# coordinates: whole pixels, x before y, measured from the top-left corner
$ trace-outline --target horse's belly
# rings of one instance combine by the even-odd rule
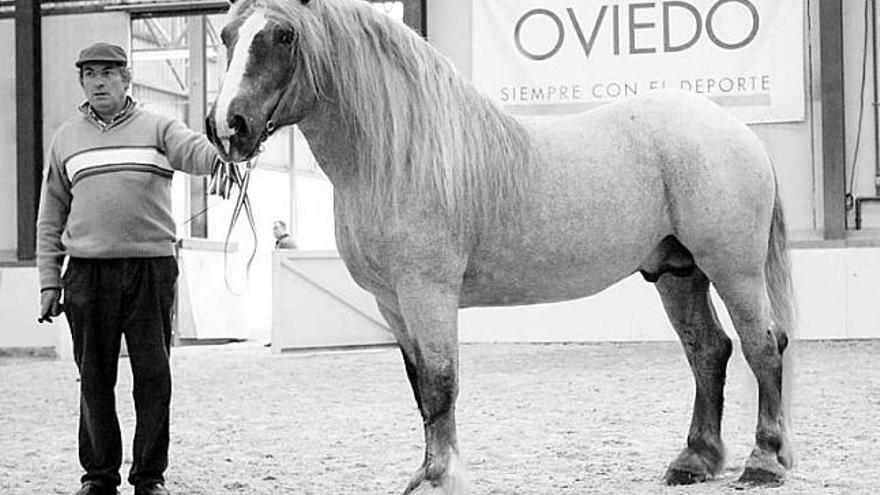
[[[483,306],[511,306],[537,304],[564,301],[586,297],[597,293],[616,282],[622,278],[619,273],[612,276],[598,277],[594,273],[577,276],[569,275],[565,277],[554,276],[542,277],[538,280],[533,279],[528,282],[524,282],[517,277],[506,278],[502,276],[491,281],[473,280],[466,279],[463,285],[460,303],[461,307]]]
[[[583,298],[597,293],[632,274],[655,245],[654,235],[648,232],[640,232],[623,242],[615,243],[601,243],[585,249],[583,243],[576,242],[571,244],[582,249],[555,249],[553,245],[533,245],[517,251],[516,256],[509,256],[510,251],[505,251],[505,255],[498,255],[499,251],[487,252],[472,259],[464,276],[461,294],[461,306],[511,306],[555,302]]]

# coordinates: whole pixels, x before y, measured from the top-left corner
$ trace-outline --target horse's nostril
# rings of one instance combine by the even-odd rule
[[[248,127],[245,119],[241,115],[235,114],[230,117],[228,121],[229,128],[233,130],[234,133],[240,135],[247,135],[248,131]]]

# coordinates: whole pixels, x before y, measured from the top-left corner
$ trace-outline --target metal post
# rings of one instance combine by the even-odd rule
[[[36,221],[41,183],[43,158],[42,121],[41,42],[41,17],[39,0],[17,0],[15,8],[16,78],[16,139],[17,179],[17,256],[19,260],[31,260],[35,259],[36,241]]]
[[[207,90],[206,77],[206,19],[204,15],[187,17],[187,36],[189,52],[188,89],[188,124],[191,129],[204,133],[204,121],[206,113],[206,94]],[[190,236],[197,238],[207,238],[208,232],[207,213],[204,213],[207,203],[207,181],[206,177],[190,176],[188,181],[189,215],[194,219],[190,223]]]
[[[841,0],[821,0],[819,7],[821,93],[822,111],[822,151],[823,155],[824,239],[841,239],[845,237],[846,223],[845,200],[845,142],[844,109],[843,47],[842,32],[842,7]]]
[[[872,52],[873,74],[872,72],[873,88],[873,98],[872,102],[874,121],[874,152],[875,174],[874,178],[875,188],[875,196],[880,196],[880,118],[880,111],[878,111],[878,78],[877,30],[876,21],[877,21],[876,6],[876,0],[871,0],[871,21],[872,44],[871,48]]]

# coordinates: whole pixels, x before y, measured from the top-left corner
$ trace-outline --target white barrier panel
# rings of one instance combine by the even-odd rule
[[[793,272],[792,277],[795,290],[798,322],[796,337],[806,339],[841,339],[880,338],[880,306],[877,299],[880,294],[880,247],[879,248],[805,249],[792,251]]]
[[[228,264],[224,266],[223,243],[196,239],[183,239],[178,254],[179,277],[175,325],[175,334],[178,341],[208,343],[247,339],[264,335],[263,327],[268,327],[271,309],[268,260],[262,264],[258,256],[251,269],[250,277],[246,280],[244,267],[248,253],[241,253],[234,244],[230,246]],[[231,287],[240,293],[230,291],[225,282],[227,271]]]
[[[337,254],[331,251],[278,250],[273,255],[273,305],[272,350],[278,352],[288,349],[302,349],[324,347],[341,347],[388,344],[394,342],[372,296],[358,287],[351,278]]]
[[[52,323],[41,324],[36,321],[40,308],[39,277],[35,267],[1,267],[0,272],[0,328],[0,352],[10,354],[32,354],[49,355],[54,354],[64,357],[70,356],[70,336],[64,315],[54,318]]]
[[[592,297],[562,303],[502,308],[468,308],[459,313],[460,341],[465,342],[552,342],[677,340],[667,319],[655,289],[638,275],[634,275]],[[370,295],[356,286],[338,256],[332,252],[308,252],[290,251],[276,253],[273,268],[273,346],[276,351],[287,349],[381,344],[391,342],[390,334],[381,330],[385,325]],[[880,338],[880,316],[875,299],[880,292],[880,248],[797,249],[791,252],[798,323],[794,337],[808,339]],[[723,305],[713,291],[713,297],[723,325],[731,336],[735,335]]]

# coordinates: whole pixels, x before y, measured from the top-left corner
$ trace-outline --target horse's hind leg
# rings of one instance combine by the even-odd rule
[[[687,439],[687,445],[670,465],[665,475],[665,481],[671,485],[699,483],[722,471],[724,463],[724,449],[720,434],[726,367],[731,354],[732,344],[719,323],[709,295],[709,280],[698,268],[690,275],[682,278],[669,274],[661,276],[656,284],[668,316],[680,339],[695,379],[696,389],[691,424]]]
[[[422,495],[464,495],[468,491],[465,469],[459,457],[456,434],[455,407],[458,391],[458,375],[457,298],[443,296],[437,291],[412,285],[399,293],[400,310],[391,310],[380,305],[381,312],[392,327],[400,345],[408,378],[423,420],[425,440],[425,456],[422,464],[403,494]]]
[[[787,344],[786,328],[780,328],[773,321],[765,278],[762,269],[752,273],[739,271],[726,277],[715,277],[713,281],[727,308],[739,336],[745,357],[757,380],[759,397],[759,410],[756,434],[756,445],[746,463],[740,482],[753,484],[778,484],[782,482],[786,472],[792,466],[792,450],[785,426],[782,394],[783,372],[783,352]]]

